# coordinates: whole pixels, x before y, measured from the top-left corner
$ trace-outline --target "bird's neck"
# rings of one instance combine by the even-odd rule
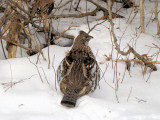
[[[88,51],[89,48],[88,43],[89,42],[83,43],[79,41],[75,41],[73,45],[72,49],[77,50],[81,51],[80,50],[84,51]]]

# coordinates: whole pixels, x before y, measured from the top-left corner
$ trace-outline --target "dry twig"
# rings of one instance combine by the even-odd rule
[[[128,47],[129,47],[128,51],[125,52],[120,50],[120,46],[118,45],[116,36],[114,32],[114,25],[112,21],[112,14],[111,9],[112,8],[108,7],[109,11],[109,21],[111,25],[111,31],[113,38],[115,46],[115,48],[119,54],[126,56],[131,53],[135,55],[134,56],[143,62],[145,66],[149,67],[153,70],[156,71],[157,70],[156,66],[151,63],[147,62],[149,61],[147,60],[142,56],[135,51],[129,44]]]
[[[117,60],[112,60],[115,62],[125,62],[129,61],[132,62],[143,63],[143,61],[139,59],[119,59]],[[148,61],[148,63],[159,64],[160,64],[160,61]]]
[[[27,57],[30,63],[31,63],[35,66],[37,70],[42,83],[44,83],[39,70],[36,64],[35,64]]]
[[[18,82],[13,82],[13,81],[6,83],[1,83],[1,85],[3,85],[6,93],[10,88],[12,88],[17,84],[21,83],[27,80],[32,78],[32,77],[36,75],[37,74],[31,76],[31,77],[17,81]]]

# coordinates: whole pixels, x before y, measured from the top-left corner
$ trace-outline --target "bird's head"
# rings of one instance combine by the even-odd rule
[[[91,41],[89,40],[93,38],[93,37],[89,35],[85,32],[84,31],[80,31],[79,34],[75,40],[75,43],[79,44],[80,43],[86,45],[88,45],[88,42]]]

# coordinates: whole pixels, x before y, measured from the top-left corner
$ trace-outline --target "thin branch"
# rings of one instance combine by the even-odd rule
[[[130,45],[128,45],[129,49],[128,48],[127,52],[122,51],[120,50],[120,46],[118,45],[116,36],[114,32],[114,25],[112,19],[112,14],[110,6],[110,4],[108,4],[109,16],[109,21],[111,25],[111,31],[113,38],[115,46],[115,48],[119,54],[120,53],[122,55],[126,56],[131,53],[135,55],[134,56],[143,61],[144,65],[151,68],[152,70],[156,71],[157,70],[156,66],[151,63],[148,63],[148,60],[147,60],[142,56],[137,53]],[[111,0],[107,0],[109,1]]]
[[[132,14],[132,13],[134,9],[134,7],[132,7],[132,9],[128,18],[126,23],[128,23]]]
[[[20,5],[18,5],[16,2],[13,1],[13,0],[7,0],[10,1],[8,2],[9,5],[12,6],[12,3],[15,7],[19,8],[22,11],[29,16],[33,18],[39,18],[36,16],[32,14],[31,14],[21,7]],[[9,3],[9,2],[11,2]]]
[[[116,87],[116,83],[115,85],[115,92],[117,103],[119,103],[118,95],[117,92]]]
[[[129,24],[131,24],[136,16],[138,12],[138,9],[136,9],[136,11],[133,17],[130,21]]]
[[[41,67],[40,67],[42,70],[44,74],[44,76],[48,84],[49,84],[48,80],[43,68]]]
[[[112,60],[115,62],[125,62],[129,61],[130,62],[134,62],[143,63],[143,61],[139,59],[120,59],[116,60]],[[148,63],[159,64],[160,64],[160,61],[148,61]]]
[[[104,76],[108,68],[109,64],[106,64],[106,67],[100,79],[101,80]]]
[[[132,91],[132,86],[131,88],[127,99],[127,103],[128,102]]]
[[[88,32],[88,34],[93,30],[94,30],[96,26],[100,25],[105,22],[107,21],[105,20],[101,22],[94,25]]]
[[[72,5],[73,0],[71,0],[71,4],[69,9],[69,13],[71,11]]]
[[[28,50],[32,51],[36,53],[38,52],[38,50],[32,49],[28,47],[26,47],[13,41],[6,39],[8,38],[3,37],[3,41],[4,40],[15,45],[25,49]]]
[[[122,84],[124,79],[127,68],[126,66],[125,69],[122,79],[121,84]]]
[[[99,9],[100,8],[96,8],[96,9],[92,11],[87,13],[86,15],[86,13],[76,14],[66,14],[56,15],[52,14],[47,17],[47,19],[51,19],[51,18],[55,19],[64,18],[73,18],[71,17],[76,18],[80,18],[85,17],[91,15],[91,16],[96,14],[96,13]]]
[[[56,82],[57,80],[56,77],[57,79],[57,75],[54,65],[55,55],[53,56],[52,67],[55,74],[55,86],[56,92],[57,90]]]
[[[79,4],[81,0],[78,0],[78,3],[75,9],[77,11]]]
[[[41,49],[38,45],[37,43],[33,38],[28,31],[24,28],[24,29],[27,34],[31,39],[35,45],[35,46],[37,49],[41,54],[44,60],[46,61],[46,59]]]
[[[20,80],[16,82],[2,83],[0,84],[4,86],[5,91],[3,92],[6,92],[11,88],[15,86],[17,84],[24,82],[26,80],[30,79],[34,76],[36,75],[37,74],[31,76],[31,77]]]
[[[70,39],[74,40],[74,36],[65,34],[63,33],[64,34],[57,32],[53,32],[53,31],[50,33],[56,36],[60,36]],[[34,23],[32,23],[33,27],[34,27],[40,30],[40,31],[44,31],[44,28],[39,26]],[[49,32],[48,30],[47,32]]]
[[[44,83],[39,70],[36,64],[35,64],[27,57],[30,63],[32,63],[36,68],[38,72],[41,82]]]

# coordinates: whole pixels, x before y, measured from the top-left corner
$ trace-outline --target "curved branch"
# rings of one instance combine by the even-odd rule
[[[87,13],[86,15],[86,13],[76,14],[66,14],[56,15],[52,14],[47,17],[48,19],[53,18],[53,19],[64,18],[72,18],[70,17],[79,18],[85,17],[91,15],[89,16],[95,15],[98,10],[99,12],[99,8],[96,8],[96,9],[92,11]]]

